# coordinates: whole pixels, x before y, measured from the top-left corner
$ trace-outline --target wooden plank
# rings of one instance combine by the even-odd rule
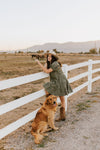
[[[92,73],[95,73],[100,71],[100,68],[99,68],[92,70]]]
[[[69,79],[68,78],[69,83],[71,83],[84,77],[88,75],[88,72],[87,72],[80,74],[76,76]]]
[[[34,118],[38,110],[39,109],[36,110],[31,113],[16,121],[10,124],[2,129],[0,129],[0,139],[2,139],[3,138],[17,129],[30,121]]]
[[[97,77],[92,79],[92,82],[94,82],[100,79],[100,76]]]
[[[89,65],[88,64],[88,62],[85,62],[76,64],[72,65],[69,65],[68,67],[68,71],[82,67]]]
[[[83,84],[73,89],[73,92],[68,95],[68,97],[69,97],[82,89],[88,85],[88,81]]]
[[[100,60],[96,60],[92,62],[92,64],[96,64],[100,63]]]
[[[20,77],[10,79],[2,81],[0,81],[0,90],[2,90],[13,87],[17,86],[31,82],[41,79],[48,77],[49,75],[43,72],[39,72],[41,73],[37,73],[33,74]]]
[[[45,95],[45,93],[44,89],[43,89],[39,91],[28,95],[13,101],[2,105],[0,107],[0,115],[1,115],[15,109],[26,104],[35,100],[36,99],[41,97]]]

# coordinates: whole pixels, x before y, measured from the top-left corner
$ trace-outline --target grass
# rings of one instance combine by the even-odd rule
[[[47,136],[46,138],[45,136],[42,142],[43,143],[38,144],[38,147],[44,148],[46,143],[49,141],[52,142],[56,142],[56,140],[51,139]]]
[[[93,100],[92,103],[94,103],[99,102],[97,100]]]
[[[95,100],[87,100],[85,101],[80,103],[76,105],[76,109],[78,113],[79,112],[83,110],[85,110],[90,107],[91,107],[90,104],[91,103],[95,103],[99,101]]]
[[[45,145],[43,141],[42,143],[37,146],[39,147],[44,147]]]
[[[31,54],[30,53],[27,57],[27,55],[24,55],[20,56],[22,55],[8,54],[0,54],[0,72],[2,72],[1,77],[6,79],[11,77],[12,79],[12,77],[23,75],[35,73],[41,71],[41,70],[38,64],[31,58]],[[90,55],[89,56],[87,55],[82,55],[81,58],[79,54],[58,54],[59,58],[59,61],[61,61],[61,63],[64,63],[69,65],[78,63],[86,61],[89,59],[99,59],[99,58],[95,56],[96,57],[94,57]],[[44,64],[46,60],[47,59],[41,59],[43,60],[39,60]]]
[[[83,138],[88,139],[90,138],[86,136],[82,136],[84,137]]]
[[[14,101],[15,99],[19,99],[21,97],[19,96],[13,96]]]
[[[92,101],[88,100],[85,102],[88,103]]]
[[[92,92],[90,93],[86,92],[86,94],[91,95],[94,97],[94,95],[95,97],[97,93],[98,95],[98,92]]]
[[[76,119],[72,121],[72,124],[74,124],[74,123],[79,121],[80,120]]]
[[[85,110],[90,107],[92,107],[88,104],[87,103],[91,102],[89,100],[85,102],[82,102],[76,105],[77,110],[78,112],[84,110]]]
[[[0,143],[0,150],[5,150],[4,146],[5,142],[1,140]]]
[[[38,143],[38,147],[45,147],[45,143],[47,142],[48,138],[49,137],[44,137],[43,141],[39,144]]]

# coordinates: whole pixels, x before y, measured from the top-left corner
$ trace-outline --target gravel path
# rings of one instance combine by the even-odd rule
[[[54,134],[52,138],[52,141],[54,140],[55,142],[49,142],[43,150],[77,150],[100,150],[100,100],[100,96],[97,100],[99,101],[95,104],[93,104],[89,110],[90,111],[84,112],[79,116],[79,117],[76,123],[71,126],[71,125],[64,124],[64,126],[62,126],[56,135]]]
[[[3,146],[2,150],[68,150],[100,150],[100,81],[93,83],[93,92],[90,94],[86,93],[86,89],[85,89],[77,94],[76,94],[68,100],[68,111],[66,115],[66,121],[58,122],[56,124],[59,128],[59,130],[50,132],[48,137],[46,137],[40,145],[35,145],[34,143],[34,139],[31,135],[30,132],[31,128],[30,127],[30,123],[14,132],[14,133],[6,137]],[[58,112],[56,116],[57,118],[58,114]]]

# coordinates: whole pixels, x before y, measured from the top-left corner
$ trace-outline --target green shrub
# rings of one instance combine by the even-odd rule
[[[97,54],[97,49],[95,48],[93,48],[89,50],[90,54]]]

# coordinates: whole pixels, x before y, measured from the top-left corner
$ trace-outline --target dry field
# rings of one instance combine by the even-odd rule
[[[39,72],[43,71],[42,70],[34,60],[34,59],[31,58],[31,55],[20,55],[8,54],[2,55],[1,53],[0,58],[0,80],[5,80],[10,78],[14,78],[20,76],[32,74]],[[1,105],[19,98],[32,93],[39,90],[43,88],[43,84],[48,81],[49,81],[49,78],[45,78],[47,79],[44,79],[33,82],[19,86],[4,90],[0,91],[0,105]],[[5,114],[0,117],[0,128],[2,128],[7,125],[17,120],[27,114],[31,112],[37,108],[40,107],[40,102],[44,101],[45,99],[45,97],[41,97],[43,98],[38,99],[33,102],[30,102],[30,103],[23,106]],[[61,53],[63,54],[58,54],[59,58],[59,60],[62,64],[66,64],[70,65],[82,62],[88,61],[89,59],[96,60],[100,60],[100,56],[96,56],[88,54],[67,54]],[[83,67],[75,70],[69,71],[68,75],[68,79],[69,78],[84,72],[87,71],[88,68],[87,67]],[[72,88],[74,88],[85,82],[87,80],[87,76],[86,78],[83,78],[78,81],[71,84]],[[42,59],[40,60],[42,64],[45,64],[46,59]],[[2,150],[3,150],[3,146],[2,145],[4,141],[3,139],[0,143],[0,147],[2,147]],[[93,66],[93,68],[100,68],[100,64],[98,65]],[[100,75],[100,72],[96,73],[92,76],[96,76]],[[22,129],[24,128],[23,126]]]

